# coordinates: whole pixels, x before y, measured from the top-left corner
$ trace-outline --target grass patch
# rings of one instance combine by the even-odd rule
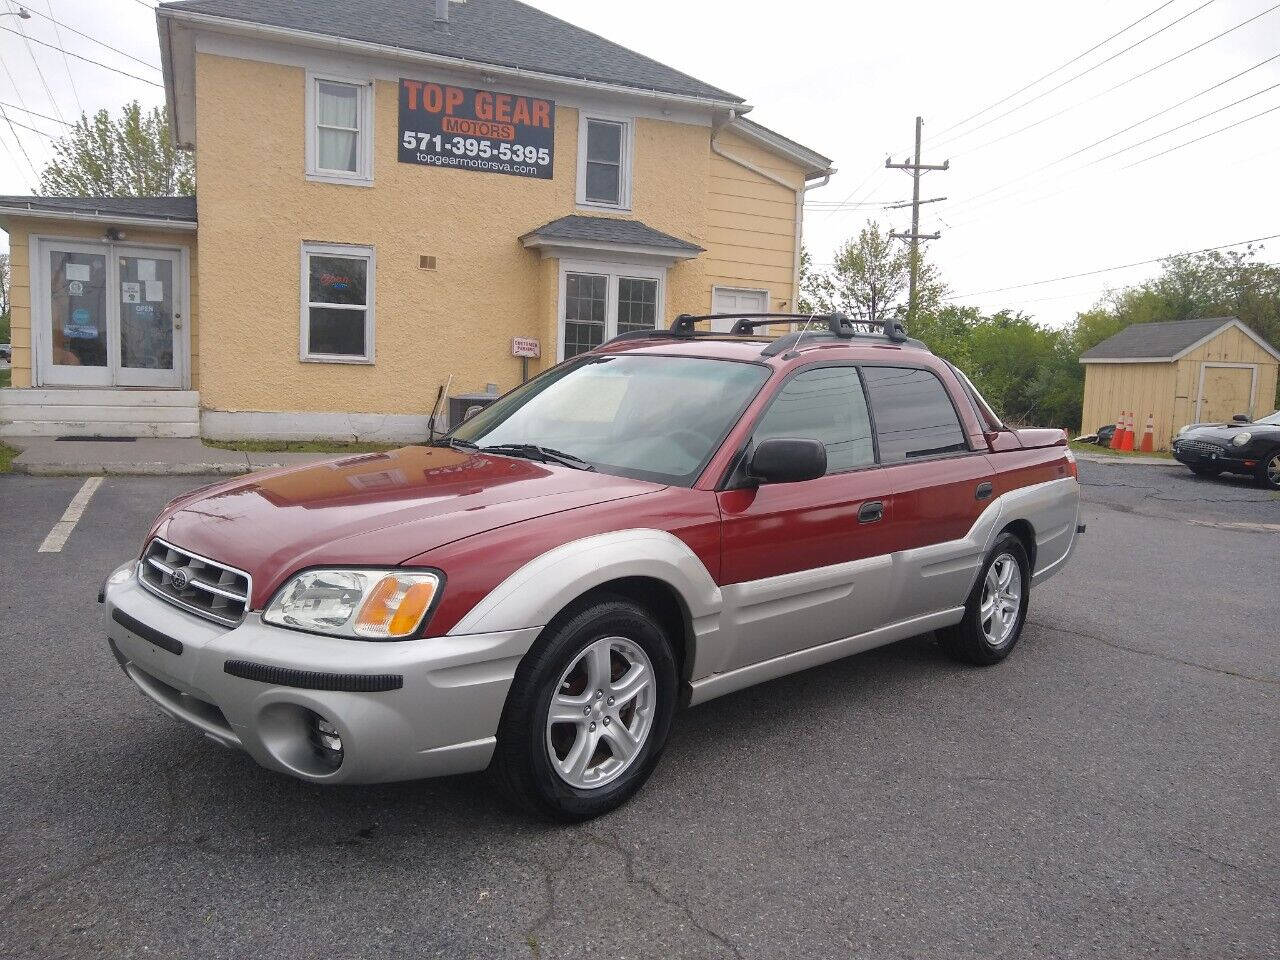
[[[1121,458],[1144,457],[1152,457],[1173,460],[1172,454],[1166,451],[1157,451],[1150,453],[1145,453],[1138,451],[1117,451],[1105,446],[1072,440],[1069,444],[1072,450]]]
[[[0,474],[11,472],[13,459],[19,454],[19,451],[3,443],[0,443]]]
[[[203,440],[205,446],[220,449],[243,452],[271,453],[286,452],[327,454],[350,454],[384,452],[404,445],[366,442],[350,442],[317,440],[295,441],[265,440],[247,440],[225,441]]]

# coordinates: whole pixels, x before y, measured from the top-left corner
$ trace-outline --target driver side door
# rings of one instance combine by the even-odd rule
[[[722,517],[722,589],[728,626],[737,636],[723,670],[730,670],[861,633],[882,625],[891,585],[891,562],[887,533],[895,504],[887,476],[877,465],[875,443],[861,378],[855,365],[804,368],[783,383],[753,429],[752,442],[779,437],[819,439],[827,447],[827,475],[799,483],[747,485],[717,493]]]

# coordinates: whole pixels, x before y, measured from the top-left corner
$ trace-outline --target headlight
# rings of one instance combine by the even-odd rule
[[[1179,436],[1189,430],[1191,425],[1187,424],[1182,426],[1181,426],[1177,432]]]
[[[1251,439],[1251,433],[1244,431],[1234,435],[1232,439],[1232,444],[1235,446],[1241,447],[1249,443]]]
[[[352,569],[323,569],[306,571],[295,576],[278,591],[263,614],[263,621],[281,626],[322,634],[373,640],[396,640],[408,638],[417,632],[438,594],[442,580],[440,574],[423,571]]]

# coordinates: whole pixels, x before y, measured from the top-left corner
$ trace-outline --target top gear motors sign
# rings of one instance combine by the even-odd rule
[[[553,177],[554,102],[544,99],[401,78],[399,94],[399,162],[546,179]]]

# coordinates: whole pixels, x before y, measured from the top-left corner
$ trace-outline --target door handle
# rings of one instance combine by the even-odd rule
[[[975,492],[976,499],[980,501],[989,498],[993,492],[993,486],[991,482],[983,482],[978,485]]]
[[[883,518],[884,508],[883,502],[879,501],[869,501],[863,503],[860,507],[858,515],[859,523],[863,524],[876,522]]]

